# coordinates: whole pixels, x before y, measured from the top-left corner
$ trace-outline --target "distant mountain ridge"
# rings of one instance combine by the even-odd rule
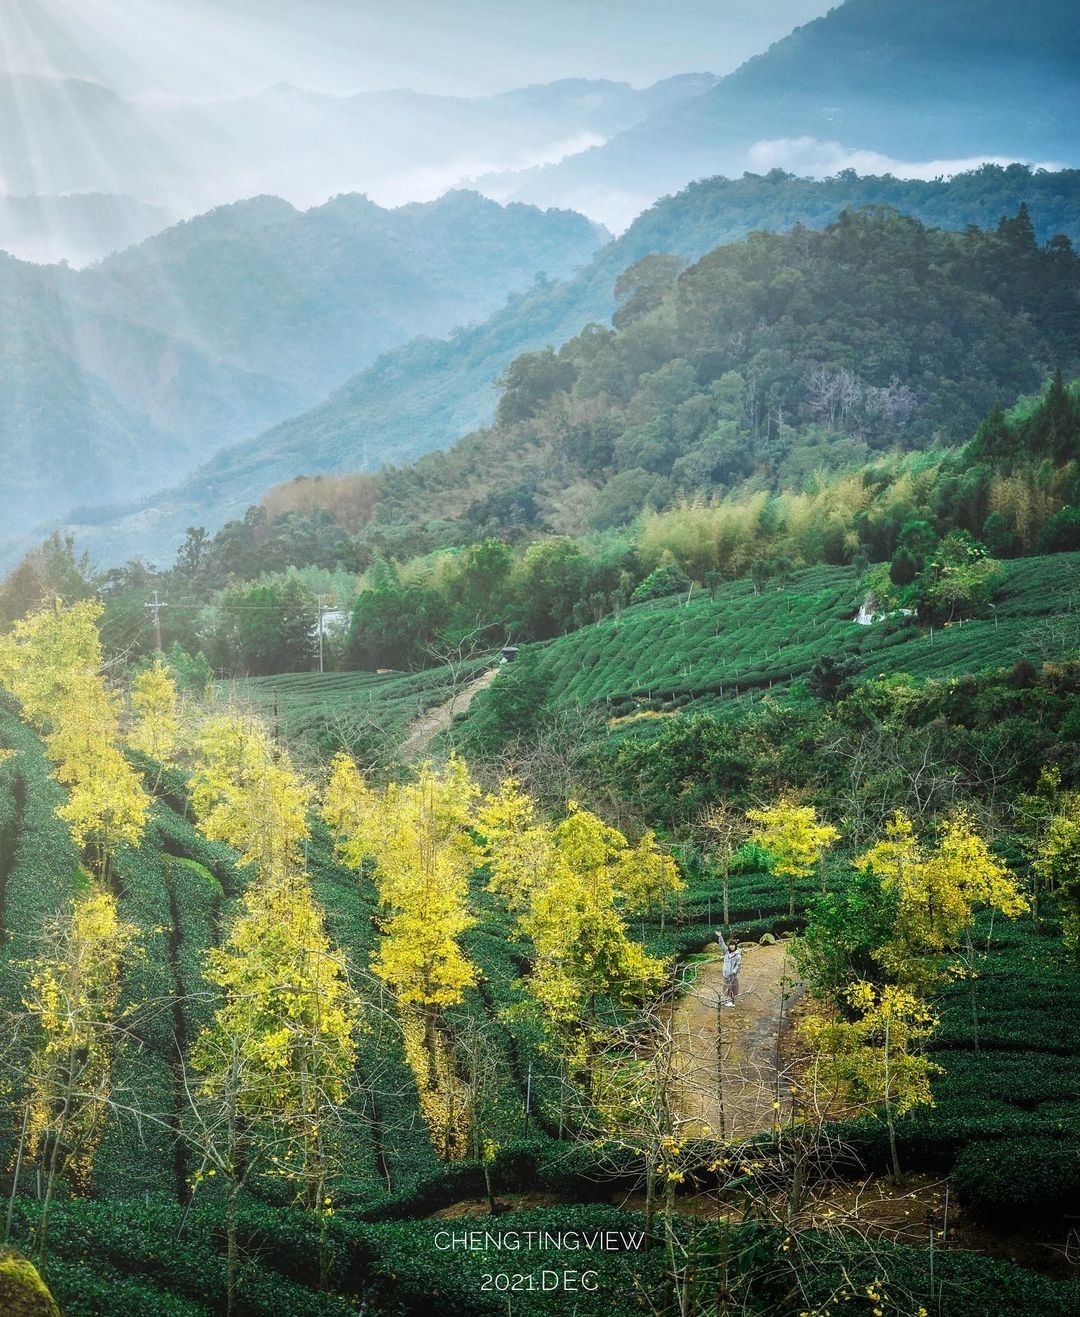
[[[278,198],[260,198],[226,207],[179,226],[84,271],[31,265],[0,255],[0,376],[5,400],[0,416],[0,521],[10,533],[27,529],[42,518],[61,519],[75,503],[130,502],[183,475],[221,448],[311,405],[380,353],[421,333],[443,333],[488,315],[511,291],[532,285],[538,271],[564,277],[586,261],[606,236],[582,216],[495,203],[472,193],[451,193],[435,203],[383,210],[365,198],[344,196],[305,214]]]
[[[60,195],[18,195],[0,196],[0,249],[23,260],[38,264],[53,264],[67,261],[77,266],[91,264],[119,250],[135,245],[160,232],[176,221],[176,215],[163,207],[152,206],[123,195],[95,192]]]
[[[1061,0],[1034,0],[1020,7],[1005,0],[849,0],[797,30],[695,98],[662,109],[608,141],[557,163],[483,182],[493,194],[541,204],[569,205],[618,228],[623,214],[636,214],[654,199],[703,176],[760,167],[761,162],[794,165],[813,142],[832,144],[837,154],[871,151],[907,163],[985,158],[1080,165],[1076,124],[1080,116],[1080,23]]]
[[[171,216],[192,216],[245,197],[270,193],[307,208],[339,193],[362,192],[385,205],[431,200],[481,174],[551,161],[600,142],[652,114],[716,85],[710,74],[684,74],[643,89],[605,80],[570,79],[477,98],[428,95],[407,90],[375,91],[341,97],[281,84],[242,98],[204,102],[127,100],[104,87],[86,81],[0,73],[0,193],[36,197],[57,208],[73,194],[124,194],[140,205],[166,209]],[[63,232],[31,231],[7,223],[0,208],[0,248],[33,260],[48,238],[57,245]],[[75,242],[60,254],[77,261],[82,255]],[[118,237],[96,256],[125,245]]]

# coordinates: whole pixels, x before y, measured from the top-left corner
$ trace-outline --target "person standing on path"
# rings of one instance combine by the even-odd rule
[[[742,963],[742,952],[736,939],[731,938],[724,947],[723,980],[725,998],[722,1004],[726,1007],[733,1007],[739,994],[739,974]]]

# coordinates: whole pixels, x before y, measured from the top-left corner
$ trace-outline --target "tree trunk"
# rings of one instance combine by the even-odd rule
[[[227,1204],[227,1296],[226,1317],[234,1317],[236,1306],[236,1288],[238,1265],[238,1249],[236,1211],[238,1190],[235,1181],[230,1182]]]
[[[5,1246],[9,1242],[12,1228],[14,1208],[23,1156],[29,1119],[30,1104],[28,1099],[24,1107],[24,1112],[16,1158],[13,1171],[13,1176],[6,1216],[4,1240]]]
[[[46,1189],[38,1229],[38,1250],[37,1265],[40,1272],[44,1274],[47,1256],[47,1238],[51,1203],[55,1183],[59,1170],[60,1151],[65,1132],[72,1099],[72,1065],[69,1057],[68,1074],[68,1083],[62,1112],[57,1132],[50,1153],[46,1178]]]

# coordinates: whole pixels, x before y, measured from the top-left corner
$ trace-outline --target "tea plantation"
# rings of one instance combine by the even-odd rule
[[[65,1313],[192,1317],[223,1311],[225,1275],[220,1201],[210,1187],[185,1211],[194,1165],[172,1131],[186,1118],[178,1053],[208,1015],[201,956],[216,943],[246,880],[228,851],[204,841],[187,816],[184,781],[147,765],[146,781],[161,784],[145,843],[120,857],[121,912],[138,925],[143,951],[123,982],[128,1004],[176,1000],[175,1009],[135,1011],[137,1041],[113,1083],[130,1115],[110,1119],[89,1200],[64,1195],[55,1208],[48,1279]],[[953,1171],[967,1203],[990,1220],[1015,1211],[1053,1213],[1079,1192],[1074,1151],[1080,1125],[1080,987],[1052,918],[1037,931],[1025,926],[979,930],[990,942],[975,988],[975,1018],[968,984],[949,991],[935,1053],[945,1067],[935,1107],[900,1124],[901,1152],[910,1170]],[[360,1064],[372,1077],[372,1103],[346,1123],[348,1176],[339,1188],[330,1234],[331,1292],[320,1291],[313,1224],[284,1201],[250,1199],[242,1210],[243,1314],[335,1314],[348,1312],[469,1314],[506,1312],[505,1298],[480,1287],[498,1260],[482,1254],[444,1255],[435,1246],[430,1212],[484,1192],[479,1165],[439,1163],[420,1115],[412,1078],[393,1030],[365,1037]],[[481,919],[466,936],[466,950],[484,976],[455,1011],[456,1030],[479,1029],[487,1051],[501,1060],[491,1119],[500,1149],[492,1169],[496,1191],[554,1194],[562,1204],[499,1219],[500,1227],[641,1229],[642,1217],[604,1205],[639,1182],[634,1162],[599,1164],[587,1147],[559,1142],[561,1084],[540,1046],[539,1029],[513,1012],[523,951],[478,875],[473,898]],[[61,797],[36,740],[6,704],[0,711],[0,743],[18,752],[0,767],[0,910],[4,935],[0,979],[5,1005],[16,1010],[40,921],[85,882],[69,838],[53,811]],[[1024,1293],[1047,1315],[1075,1311],[1077,1287],[959,1252],[941,1258],[941,1313],[1004,1312]],[[336,864],[329,836],[317,825],[307,862],[334,939],[358,966],[367,962],[375,938],[372,899],[353,874]],[[637,1313],[643,1296],[663,1291],[663,1253],[621,1252],[598,1259],[599,1293],[581,1295],[577,1313]],[[698,875],[672,918],[642,920],[641,932],[653,952],[687,955],[709,940],[720,897],[718,881]],[[731,878],[732,926],[745,937],[788,928],[786,887],[772,875],[736,869]],[[810,1234],[802,1246],[816,1251],[814,1274],[824,1296],[845,1275],[872,1284],[881,1267],[881,1251]],[[755,1268],[756,1311],[770,1312],[783,1285],[782,1238],[750,1226],[735,1255]],[[867,1170],[884,1164],[884,1130],[877,1122],[843,1128],[844,1144]],[[924,1261],[918,1250],[895,1248],[888,1257],[893,1289],[919,1294]],[[29,1250],[39,1206],[25,1181],[13,1206],[12,1239]],[[565,1298],[537,1293],[514,1306],[521,1313],[564,1313]],[[563,1267],[565,1259],[547,1252],[529,1260],[537,1268]],[[17,1131],[3,1129],[5,1165]]]
[[[590,705],[612,719],[684,709],[701,710],[799,683],[824,657],[851,663],[857,676],[905,672],[917,677],[950,677],[1009,667],[1021,658],[1057,660],[1080,648],[1080,553],[1007,561],[1005,582],[988,616],[932,630],[901,617],[861,626],[854,621],[867,592],[851,567],[816,567],[793,573],[780,590],[773,586],[756,595],[748,579],[721,585],[713,597],[705,590],[643,603],[549,642],[523,646],[520,655],[532,662],[547,707]],[[251,701],[276,720],[289,741],[336,746],[335,737],[349,736],[387,755],[401,741],[410,722],[447,698],[474,672],[495,659],[494,655],[452,668],[441,667],[410,674],[357,672],[288,674],[233,681],[225,689]],[[482,693],[461,721],[466,726],[483,716],[489,697]]]
[[[1008,561],[1005,582],[990,616],[931,630],[899,617],[864,626],[854,622],[866,592],[851,568],[821,566],[794,573],[782,587],[755,594],[749,580],[721,586],[713,599],[706,590],[645,603],[544,645],[528,646],[550,703],[602,704],[614,717],[649,709],[706,708],[717,701],[757,693],[804,679],[817,661],[826,658],[851,662],[859,676],[902,671],[918,677],[958,676],[1008,666],[1023,657],[1061,658],[1080,646],[1080,553]]]

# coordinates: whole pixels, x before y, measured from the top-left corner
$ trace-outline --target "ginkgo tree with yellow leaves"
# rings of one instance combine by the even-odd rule
[[[58,1178],[68,1175],[77,1191],[87,1193],[109,1105],[114,1054],[119,1033],[117,1015],[123,962],[134,953],[138,930],[120,918],[115,897],[110,892],[92,887],[71,902],[67,915],[47,928],[40,953],[31,965],[24,1007],[37,1036],[29,1067],[25,1133],[27,1153],[43,1163],[43,1195],[38,1230],[38,1264],[45,1264],[50,1208]]]
[[[514,780],[507,780],[498,795],[488,797],[479,815],[492,891],[501,895],[517,916],[519,929],[533,942],[533,958],[526,982],[530,995],[541,1010],[550,1039],[570,1069],[580,1072],[588,1083],[601,1025],[598,1008],[604,999],[619,1003],[644,999],[663,982],[666,966],[628,936],[625,916],[655,907],[683,889],[674,861],[660,850],[651,832],[633,847],[622,833],[571,801],[565,818],[556,824],[544,823]]]
[[[191,1060],[202,1081],[190,1135],[206,1166],[220,1171],[225,1179],[229,1310],[235,1305],[237,1266],[237,1213],[239,1194],[255,1175],[280,1179],[293,1188],[297,1201],[319,1217],[323,1250],[320,1268],[326,1278],[325,1229],[340,1154],[335,1122],[352,1088],[362,1016],[359,998],[351,986],[344,956],[330,942],[323,915],[302,872],[256,882],[250,889],[222,947],[207,952],[206,980],[223,995],[212,1022],[196,1040]]]
[[[177,761],[177,753],[181,735],[181,716],[176,683],[168,667],[158,657],[151,666],[138,673],[132,681],[130,698],[134,719],[127,739],[130,746],[166,767],[173,766]]]
[[[748,837],[772,855],[774,871],[787,880],[789,900],[789,917],[794,917],[796,885],[810,876],[826,851],[839,839],[839,831],[831,825],[820,820],[814,807],[801,804],[791,796],[783,796],[771,806],[747,811],[746,820],[757,825]]]
[[[468,910],[468,878],[480,863],[481,853],[473,834],[473,808],[479,794],[462,761],[453,757],[441,772],[429,764],[422,765],[414,782],[390,785],[370,797],[354,764],[342,755],[333,762],[324,811],[326,819],[341,835],[340,855],[346,862],[359,869],[366,858],[372,862],[380,901],[385,916],[382,941],[372,968],[391,987],[399,1003],[437,1010],[459,1002],[464,990],[476,983],[476,971],[461,951],[460,935],[475,922]]]
[[[888,1131],[893,1178],[899,1182],[901,1175],[894,1120],[921,1105],[932,1104],[931,1078],[943,1068],[928,1059],[922,1047],[937,1026],[936,1015],[916,993],[892,983],[879,988],[863,980],[850,985],[846,995],[853,1019],[828,1018],[815,1013],[806,1016],[799,1026],[800,1034],[814,1054],[810,1076],[812,1091],[839,1091],[846,1099],[862,1107],[883,1110]]]
[[[453,1038],[445,1019],[445,1009],[460,1002],[466,990],[475,985],[479,974],[462,949],[461,936],[475,922],[468,905],[468,879],[482,859],[474,833],[474,811],[479,792],[461,759],[453,758],[441,770],[428,763],[421,766],[414,781],[371,790],[349,757],[340,754],[333,762],[323,804],[324,817],[339,836],[339,855],[358,872],[371,865],[382,914],[382,936],[371,967],[393,994],[401,1021],[406,1057],[416,1080],[422,1110],[438,1151],[449,1159],[464,1154],[467,1142],[469,1098],[457,1076]]]
[[[89,863],[98,877],[106,880],[112,855],[119,844],[137,846],[143,834],[150,805],[149,797],[121,752],[120,699],[107,685],[102,674],[104,662],[97,625],[102,609],[95,601],[83,601],[68,608],[58,603],[15,623],[9,636],[0,637],[0,683],[16,696],[28,721],[43,733],[47,755],[56,766],[52,775],[68,788],[68,801],[56,811],[69,825],[76,844],[87,851]]]
[[[223,996],[213,1021],[196,1042],[193,1061],[203,1077],[194,1127],[204,1160],[227,1179],[228,1310],[234,1309],[237,1276],[236,1213],[238,1194],[256,1169],[294,1184],[299,1201],[325,1218],[334,1159],[330,1127],[347,1095],[356,1060],[356,1036],[361,1024],[360,1000],[350,986],[345,958],[331,943],[304,869],[304,845],[311,835],[307,814],[313,792],[255,717],[239,710],[208,717],[202,728],[190,789],[198,826],[208,838],[226,843],[238,853],[237,866],[254,870],[254,878],[222,948],[208,950],[206,978]]]
[[[65,702],[67,686],[74,675],[82,673],[101,674],[104,660],[97,623],[103,611],[102,604],[93,600],[84,600],[69,606],[58,601],[16,621],[8,634],[0,637],[0,683],[16,696],[28,721],[39,728],[51,722]]]
[[[943,959],[965,941],[978,908],[995,910],[1007,918],[1016,918],[1030,907],[1013,874],[995,857],[968,813],[960,810],[942,824],[936,845],[921,842],[909,817],[898,811],[886,826],[886,836],[856,861],[856,866],[875,875],[896,904],[892,934],[875,954],[887,973],[897,981],[924,990],[948,972]]]
[[[278,880],[296,872],[301,863],[303,843],[311,836],[307,814],[314,791],[296,772],[286,751],[274,746],[265,727],[254,715],[241,711],[226,711],[206,718],[199,735],[189,791],[199,828],[209,839],[225,843],[239,853],[241,865],[254,865],[262,881]]]
[[[1080,960],[1080,792],[1062,792],[1040,843],[1034,863],[1035,870],[1061,903],[1065,944]]]

